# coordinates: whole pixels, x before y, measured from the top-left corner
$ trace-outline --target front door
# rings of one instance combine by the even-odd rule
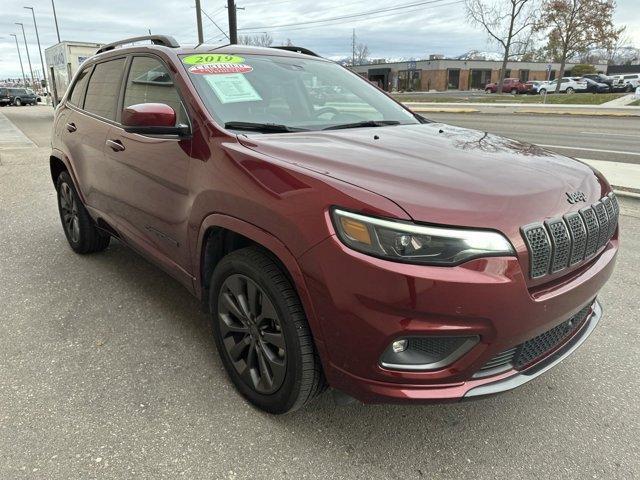
[[[191,207],[191,200],[188,181],[191,158],[191,139],[171,136],[147,136],[128,133],[119,125],[114,125],[107,134],[105,157],[111,176],[110,180],[112,192],[110,215],[116,222],[122,233],[154,259],[181,279],[185,279],[192,273],[189,251],[187,243],[188,217]],[[188,124],[189,120],[168,70],[161,60],[152,56],[137,56],[132,58],[123,93],[123,106],[147,103],[162,103],[170,106],[175,110],[178,124]]]

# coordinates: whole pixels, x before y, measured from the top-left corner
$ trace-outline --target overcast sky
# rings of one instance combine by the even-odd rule
[[[383,3],[365,0],[236,0],[238,6],[246,9],[237,11],[239,28],[252,28],[254,32],[269,31],[277,44],[283,44],[288,37],[297,45],[309,48],[324,56],[346,56],[350,54],[352,28],[356,29],[358,41],[368,44],[372,58],[407,57],[422,58],[431,53],[458,55],[473,49],[495,51],[495,46],[488,44],[482,31],[470,27],[465,22],[463,2],[454,0],[434,0],[430,4],[369,16],[346,19],[329,25],[286,26],[274,28],[265,27],[290,24],[364,12],[379,8],[390,8],[420,1],[404,0]],[[61,40],[96,42],[110,42],[128,36],[145,35],[148,31],[172,35],[182,44],[193,44],[196,40],[194,0],[55,0]],[[31,14],[23,5],[35,7],[42,49],[57,43],[50,0],[0,0],[2,11],[0,18],[0,78],[17,77],[20,72],[15,42],[10,33],[18,33],[25,69],[28,73],[22,31],[14,22],[24,22],[33,68],[41,69]],[[635,46],[640,47],[640,0],[618,0],[617,23],[626,26]],[[225,0],[202,0],[202,7],[223,29],[227,30]],[[205,38],[214,43],[221,43],[226,40],[210,20],[204,17]]]

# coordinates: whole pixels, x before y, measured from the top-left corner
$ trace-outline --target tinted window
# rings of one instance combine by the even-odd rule
[[[69,98],[69,102],[73,105],[77,106],[82,108],[83,104],[84,96],[85,89],[89,79],[90,75],[91,68],[86,68],[80,73]]]
[[[125,59],[118,59],[102,63],[96,65],[89,81],[85,98],[84,109],[99,116],[107,119],[114,120],[116,116],[116,107],[122,75],[125,63]]]
[[[160,103],[168,105],[172,107],[176,113],[178,124],[187,124],[186,114],[183,110],[179,95],[167,70],[163,63],[157,59],[150,57],[135,57],[132,62],[125,89],[124,102],[124,107],[145,103]]]

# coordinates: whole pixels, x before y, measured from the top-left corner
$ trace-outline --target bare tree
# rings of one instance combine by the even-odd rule
[[[613,15],[616,5],[615,0],[546,0],[543,6],[543,12],[538,29],[549,30],[547,50],[554,59],[560,63],[559,79],[564,76],[567,59],[570,59],[586,51],[590,48],[598,46],[609,50],[617,41],[623,30],[613,25]],[[555,93],[559,92],[561,84],[557,82]]]
[[[291,39],[289,38],[287,38],[285,44],[285,46],[294,46],[294,45]]]
[[[240,36],[238,40],[239,44],[256,46],[269,47],[273,44],[273,39],[271,35],[265,32],[259,35],[244,35]]]
[[[503,53],[503,60],[497,89],[498,93],[502,92],[503,82],[505,75],[508,61],[514,55],[513,50],[527,43],[530,38],[529,34],[536,24],[538,14],[534,6],[535,0],[466,0],[466,12],[468,21],[474,25],[481,26],[488,34],[490,41],[494,42],[501,46]]]
[[[354,59],[355,65],[367,64],[369,60],[370,53],[369,49],[367,45],[362,43],[358,43],[355,47],[354,54]]]

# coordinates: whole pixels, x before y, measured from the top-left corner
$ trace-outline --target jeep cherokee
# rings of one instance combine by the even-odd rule
[[[532,145],[478,131],[431,122],[415,114],[358,75],[305,49],[238,46],[181,48],[171,37],[151,36],[109,44],[84,63],[56,110],[50,164],[64,232],[72,249],[82,255],[106,249],[112,236],[136,250],[181,282],[210,311],[218,352],[233,384],[253,404],[271,413],[284,413],[303,406],[329,386],[360,401],[410,403],[460,400],[505,391],[531,380],[558,363],[585,341],[602,316],[596,296],[613,271],[618,244],[618,202],[605,178],[583,163]],[[152,41],[150,45],[123,46],[144,39]]]

